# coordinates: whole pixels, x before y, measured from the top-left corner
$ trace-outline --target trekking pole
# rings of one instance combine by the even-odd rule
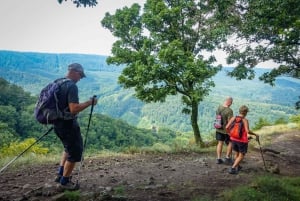
[[[86,132],[85,139],[84,143],[83,150],[81,158],[81,160],[78,172],[78,177],[79,179],[80,173],[80,171],[83,164],[83,157],[84,151],[86,147],[88,134],[89,129],[92,115],[93,111],[95,98],[98,96],[94,95],[92,98],[92,103],[90,112],[89,117],[88,124]],[[78,178],[77,180],[76,185],[79,185],[78,182]]]
[[[261,147],[259,137],[257,141],[260,149],[260,150],[263,161],[265,170],[267,170],[264,158],[262,148]]]
[[[4,171],[7,167],[20,157],[34,145],[37,143],[50,132],[54,129],[53,128],[52,126],[49,130],[40,137],[32,144],[26,149],[12,160],[3,167],[1,168],[0,173]]]

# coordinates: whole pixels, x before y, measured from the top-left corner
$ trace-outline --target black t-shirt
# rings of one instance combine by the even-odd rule
[[[68,108],[69,103],[79,103],[78,90],[78,88],[75,82],[69,79],[61,84],[59,92],[57,93],[58,101],[58,105],[61,111],[68,112],[70,112],[69,106]],[[68,79],[66,78],[61,78],[56,80],[57,81],[59,81],[63,79]]]

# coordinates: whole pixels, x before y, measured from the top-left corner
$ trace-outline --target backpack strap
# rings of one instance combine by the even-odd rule
[[[67,78],[63,77],[65,78],[60,78],[55,80],[54,82],[58,84],[60,86],[65,83],[69,81],[73,81],[71,79]]]
[[[228,121],[223,121],[225,120],[223,115],[222,114],[226,109],[226,107],[222,106],[222,107],[224,107],[221,111],[220,108],[221,106],[219,106],[217,113],[217,115],[221,115],[222,121],[222,128],[224,129],[226,125],[223,123]]]
[[[236,114],[235,120],[238,118],[242,119],[241,120],[245,117],[237,115]]]
[[[216,113],[217,114],[222,115],[222,112],[225,111],[226,107],[222,106],[223,107],[224,107],[220,112],[220,107],[221,107],[220,105]]]
[[[60,111],[59,104],[59,100],[56,93],[54,95],[56,102],[56,106],[57,110],[61,112],[63,117],[63,119],[68,120],[70,119],[74,119],[75,116],[70,114],[71,113],[67,112],[68,108],[68,106],[65,108],[61,110]],[[60,89],[62,85],[73,80],[69,79],[70,78],[60,78],[54,81],[54,82],[58,84],[59,89]]]

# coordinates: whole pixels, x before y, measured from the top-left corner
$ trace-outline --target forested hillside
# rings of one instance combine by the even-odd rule
[[[11,143],[29,138],[38,138],[44,134],[50,127],[43,126],[36,121],[33,115],[33,111],[36,99],[36,97],[31,96],[28,92],[24,92],[22,88],[8,82],[0,77],[0,133],[1,139],[0,144],[0,158],[2,157],[1,153],[5,153],[6,157],[9,154],[5,152],[6,147]],[[106,149],[118,151],[130,147],[136,147],[151,146],[156,143],[170,143],[176,137],[176,133],[170,130],[164,129],[158,131],[154,130],[139,129],[121,120],[113,119],[107,116],[99,114],[93,114],[91,124],[88,135],[88,148],[95,150],[104,150]],[[54,133],[52,132],[43,139],[44,146],[52,150],[61,145]],[[79,122],[81,126],[82,133],[85,137],[88,120],[90,114],[89,111],[85,111],[79,114]]]
[[[117,119],[122,119],[135,126],[149,129],[153,127],[159,128],[166,127],[178,131],[192,131],[189,116],[181,113],[183,106],[179,97],[169,97],[165,103],[159,103],[145,104],[135,98],[132,90],[126,90],[119,86],[117,81],[123,67],[113,66],[108,66],[105,60],[106,56],[75,54],[54,54],[0,51],[0,73],[2,77],[10,82],[22,87],[26,91],[36,95],[42,88],[46,84],[56,78],[64,76],[66,72],[67,64],[74,62],[79,62],[84,66],[87,77],[79,82],[80,96],[81,100],[87,99],[93,95],[98,95],[99,99],[98,104],[95,108],[96,113],[104,114]],[[300,92],[300,84],[298,80],[285,77],[279,77],[274,88],[257,80],[246,80],[238,81],[226,76],[226,71],[233,70],[230,68],[225,68],[214,77],[215,87],[200,105],[199,118],[200,131],[205,135],[213,132],[212,124],[216,107],[221,104],[226,96],[231,96],[235,99],[232,108],[236,114],[240,105],[245,104],[249,106],[250,110],[249,117],[252,127],[262,118],[272,123],[279,119],[283,119],[287,121],[290,116],[298,113],[294,108],[294,104],[298,99]],[[267,70],[258,68],[255,73],[260,74]]]

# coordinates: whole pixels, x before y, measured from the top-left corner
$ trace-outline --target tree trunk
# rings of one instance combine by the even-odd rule
[[[204,144],[201,137],[199,127],[197,122],[198,118],[198,103],[193,101],[192,103],[191,116],[191,122],[194,134],[196,144],[202,146]]]

